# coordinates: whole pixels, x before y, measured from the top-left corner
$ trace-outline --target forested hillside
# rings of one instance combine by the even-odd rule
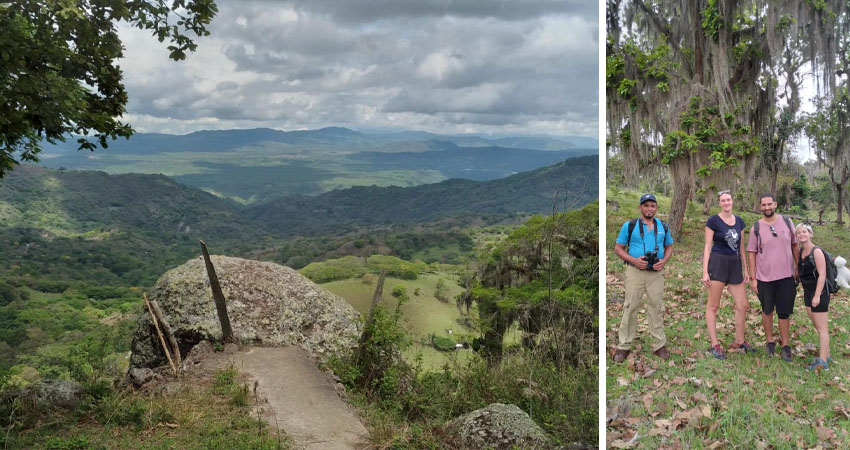
[[[111,176],[101,172],[55,171],[29,166],[20,166],[5,177],[0,185],[0,240],[5,258],[8,262],[0,271],[6,275],[53,283],[84,279],[90,283],[133,286],[150,285],[166,269],[181,263],[198,252],[198,239],[211,239],[219,246],[234,252],[258,246],[267,233],[262,226],[244,218],[233,204],[201,191],[181,185],[164,176],[131,174]]]
[[[598,157],[588,156],[573,159],[548,167],[497,180],[482,182],[458,179],[409,188],[389,187],[356,187],[315,196],[289,196],[247,209],[249,216],[278,229],[281,233],[288,234],[308,232],[314,234],[340,231],[357,227],[397,223],[425,222],[462,214],[485,215],[503,215],[513,213],[546,213],[556,209],[567,210],[579,207],[598,198],[597,186],[593,181],[598,177]]]

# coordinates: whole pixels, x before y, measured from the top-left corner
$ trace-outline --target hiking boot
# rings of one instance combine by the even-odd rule
[[[776,342],[767,342],[766,345],[766,352],[768,356],[772,356],[775,355]]]
[[[670,355],[665,345],[658,349],[654,352],[655,355],[664,360],[668,360],[670,357]]]
[[[618,349],[615,353],[613,359],[615,363],[621,363],[627,358],[630,353],[630,350],[628,350]]]
[[[741,343],[738,347],[743,350],[744,350],[744,353],[757,353],[759,349],[756,349],[749,344],[748,342],[744,341],[745,342]]]
[[[813,370],[817,372],[824,370],[828,370],[829,366],[829,363],[819,358],[815,358],[812,364],[806,365],[806,370]]]
[[[718,344],[708,349],[708,352],[713,355],[716,359],[721,360],[725,360],[726,356],[723,349],[721,345]]]
[[[790,346],[786,345],[781,348],[781,356],[783,360],[787,362],[791,362],[792,360],[792,352]]]

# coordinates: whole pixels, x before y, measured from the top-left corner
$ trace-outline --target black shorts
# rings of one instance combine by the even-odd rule
[[[710,279],[714,281],[719,281],[731,285],[736,285],[743,282],[743,276],[742,263],[740,255],[729,255],[712,252],[709,259],[708,266],[708,271]]]
[[[758,297],[761,304],[763,313],[769,315],[773,314],[774,306],[778,315],[783,316],[792,314],[796,292],[796,287],[792,276],[787,278],[768,282],[757,280]]]
[[[804,302],[805,306],[811,308],[811,312],[828,312],[828,308],[830,299],[830,296],[825,285],[822,291],[820,303],[817,307],[812,307],[812,302],[816,288],[816,281],[811,289],[807,289],[804,284]]]

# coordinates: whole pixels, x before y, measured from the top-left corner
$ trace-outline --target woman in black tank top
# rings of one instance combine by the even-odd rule
[[[799,224],[796,228],[796,236],[801,249],[801,253],[798,265],[798,271],[801,283],[804,289],[804,300],[808,316],[810,317],[819,337],[819,356],[813,362],[805,367],[809,370],[820,370],[827,369],[831,360],[829,347],[828,318],[829,292],[826,286],[826,262],[824,252],[812,243],[813,229],[807,224]]]

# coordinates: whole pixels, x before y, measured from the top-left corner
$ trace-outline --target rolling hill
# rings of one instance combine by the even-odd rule
[[[483,181],[452,179],[437,183],[407,188],[369,186],[333,191],[316,196],[292,195],[248,208],[245,214],[288,236],[293,229],[314,234],[338,231],[346,228],[405,223],[428,222],[447,217],[468,214],[550,213],[554,207],[561,211],[577,208],[597,199],[598,158],[593,155],[570,159],[548,167],[518,174],[502,179]]]
[[[414,229],[415,225],[448,220],[456,224],[494,221],[519,214],[551,212],[554,204],[561,211],[580,207],[597,198],[598,158],[591,156],[570,159],[556,165],[491,181],[455,179],[413,187],[354,187],[314,196],[290,195],[249,209],[160,175],[129,174],[115,175],[92,171],[52,170],[22,164],[0,181],[0,251],[6,263],[0,270],[0,276],[34,280],[51,280],[53,284],[76,280],[105,285],[143,286],[152,284],[161,273],[199,254],[198,240],[206,240],[212,251],[238,256],[263,254],[283,262],[300,255],[297,245],[288,244],[296,237],[323,237],[336,242],[336,236],[351,232],[367,236],[373,228],[394,225],[397,232]],[[313,244],[305,244],[315,257],[330,249],[315,249]],[[308,263],[310,257],[304,253],[302,264]]]

